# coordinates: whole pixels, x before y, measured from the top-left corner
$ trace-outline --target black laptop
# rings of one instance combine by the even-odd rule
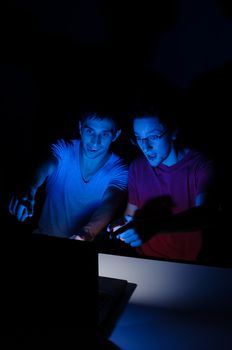
[[[102,325],[107,323],[124,294],[127,286],[127,281],[123,280],[98,276],[98,254],[95,243],[72,240],[64,238],[33,234],[29,243],[23,242],[10,248],[8,256],[9,260],[8,268],[4,270],[4,284],[3,293],[5,297],[4,302],[4,323],[6,329],[35,329],[71,330],[77,335],[86,332],[91,335],[92,330],[101,329]]]

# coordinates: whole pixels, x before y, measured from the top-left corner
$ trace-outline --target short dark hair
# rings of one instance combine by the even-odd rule
[[[129,116],[132,122],[136,119],[141,119],[145,117],[145,116],[152,117],[157,117],[159,120],[161,124],[162,124],[170,131],[176,130],[177,126],[177,120],[176,115],[174,110],[169,110],[171,109],[167,106],[161,106],[158,104],[149,103],[144,104],[140,103],[141,104],[136,104],[131,110],[129,114]]]
[[[113,123],[115,127],[115,131],[121,129],[121,124],[119,121],[119,115],[114,111],[110,109],[105,106],[100,106],[95,107],[86,107],[84,111],[81,112],[81,115],[80,120],[83,124],[87,119],[96,119],[100,120],[107,119],[113,122]]]

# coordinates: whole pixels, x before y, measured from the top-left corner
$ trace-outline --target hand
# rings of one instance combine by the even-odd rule
[[[116,220],[109,225],[108,224],[107,230],[110,234],[111,239],[115,238],[120,239],[126,243],[126,244],[130,244],[132,247],[136,247],[140,246],[143,242],[148,240],[151,236],[151,232],[150,225],[147,225],[146,220],[137,220],[137,219],[130,216],[126,216],[117,220]],[[152,230],[152,235],[154,234],[154,230]]]
[[[126,224],[127,224],[128,220],[127,222],[126,216],[122,216],[124,217],[121,217],[117,219],[111,223],[107,226],[107,232],[111,233],[110,234],[110,238],[114,238],[115,234],[114,234],[118,229],[122,227]]]
[[[111,239],[116,238],[118,238],[118,235],[123,232],[128,230],[128,229],[133,227],[133,217],[128,215],[126,215],[114,221],[107,226],[107,232],[111,233],[110,234],[110,237]]]
[[[34,212],[35,198],[34,200],[35,195],[35,191],[30,190],[29,192],[22,196],[17,197],[15,196],[12,197],[9,206],[9,212],[17,218],[17,220],[23,222],[26,218],[31,217],[32,217]]]
[[[126,216],[116,220],[109,225],[108,224],[107,230],[110,234],[110,237],[120,239],[126,243],[126,244],[130,244],[132,247],[136,247],[140,246],[143,242],[142,243],[142,239],[133,227],[134,225],[134,221],[132,217]]]
[[[78,235],[72,235],[72,236],[68,238],[75,240],[84,241],[84,238]]]
[[[131,228],[122,233],[117,235],[116,237],[119,239],[120,239],[126,243],[126,244],[130,244],[132,247],[136,247],[140,246],[143,242],[143,241],[139,234],[132,228]]]

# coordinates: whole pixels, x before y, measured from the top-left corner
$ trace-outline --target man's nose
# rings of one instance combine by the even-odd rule
[[[152,147],[151,146],[149,143],[149,142],[147,138],[143,138],[141,141],[141,146],[143,150],[146,150]]]
[[[97,145],[101,144],[101,135],[92,135],[91,142],[93,145]]]

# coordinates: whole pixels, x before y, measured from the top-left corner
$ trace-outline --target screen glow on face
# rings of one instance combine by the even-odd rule
[[[81,137],[83,149],[86,155],[94,159],[96,156],[103,155],[107,153],[111,144],[114,139],[114,135],[115,131],[114,125],[112,121],[108,119],[87,119],[81,127],[80,126]]]
[[[166,127],[160,123],[158,118],[154,116],[144,116],[144,118],[140,118],[134,119],[133,128],[134,130],[135,140],[143,153],[152,167],[155,167],[167,161],[171,153],[172,147],[171,137]]]
[[[84,126],[82,131],[83,133],[86,137],[94,138],[98,138],[100,139],[96,141],[98,142],[101,141],[103,142],[113,138],[113,134],[111,130],[104,130],[100,132],[101,133],[96,132],[96,130],[91,127],[87,125],[85,126]]]

